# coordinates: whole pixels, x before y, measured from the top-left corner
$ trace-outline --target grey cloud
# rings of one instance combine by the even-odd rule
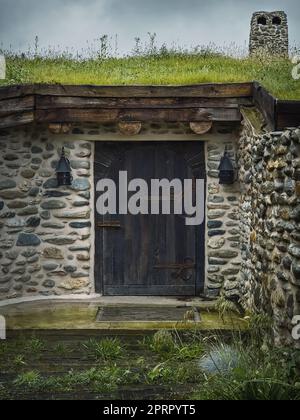
[[[259,10],[286,10],[289,16],[290,28],[290,37],[292,41],[299,41],[300,35],[300,13],[299,0],[252,0],[185,0],[51,0],[0,0],[0,40],[6,49],[11,45],[15,49],[27,49],[29,44],[33,45],[35,35],[39,36],[42,47],[59,45],[63,48],[68,46],[77,49],[85,48],[87,40],[92,41],[104,34],[114,37],[117,33],[119,37],[119,45],[121,52],[126,52],[132,49],[135,35],[141,37],[145,40],[148,32],[157,32],[159,42],[176,43],[187,46],[213,42],[220,45],[235,42],[241,45],[248,41],[250,17],[253,12]]]

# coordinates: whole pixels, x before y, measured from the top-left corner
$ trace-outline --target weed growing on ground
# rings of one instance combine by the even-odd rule
[[[129,384],[138,380],[138,376],[130,371],[131,370],[121,368],[116,365],[100,368],[93,368],[80,372],[71,371],[65,375],[59,376],[54,376],[47,378],[43,377],[36,371],[30,371],[20,374],[14,382],[15,386],[26,391],[46,392],[50,393],[55,392],[69,392],[80,389],[88,388],[89,392],[100,393],[114,392],[119,386]]]
[[[93,357],[99,360],[111,361],[122,357],[125,351],[122,344],[120,340],[116,338],[106,338],[108,339],[103,339],[99,341],[92,339],[87,342],[83,344],[84,349]]]
[[[296,350],[275,349],[272,343],[272,322],[268,316],[258,314],[249,315],[249,331],[245,334],[240,333],[232,336],[225,344],[224,337],[216,336],[211,340],[205,340],[206,349],[205,354],[199,361],[199,372],[201,376],[199,390],[193,398],[204,400],[296,400],[300,399],[299,375],[300,371],[300,352]]]
[[[185,342],[177,332],[178,331],[174,331],[160,330],[152,336],[146,338],[142,344],[147,348],[157,354],[161,359],[166,360],[188,361],[194,359],[202,354],[204,350],[202,342],[199,340],[195,340],[191,342]]]
[[[33,337],[32,339],[26,341],[24,348],[24,351],[30,354],[37,354],[44,350],[45,348],[45,343],[41,340],[37,338]]]
[[[19,395],[32,396],[46,395],[53,399],[62,394],[68,396],[80,393],[92,394],[98,398],[118,395],[118,392],[138,386],[164,387],[166,394],[203,400],[300,400],[300,350],[276,349],[272,344],[272,324],[267,316],[249,314],[249,331],[230,333],[223,332],[211,334],[204,334],[196,331],[184,332],[162,330],[137,342],[131,348],[131,342],[126,346],[116,337],[99,340],[90,340],[79,346],[75,343],[66,346],[59,343],[55,346],[49,346],[47,342],[34,337],[11,340],[0,344],[1,362],[0,385],[0,400],[14,398]],[[49,356],[65,355],[58,371],[48,368]],[[66,357],[74,351],[78,355],[72,369],[73,358]],[[84,361],[85,369],[81,370],[80,360]],[[43,352],[47,347],[47,353]]]

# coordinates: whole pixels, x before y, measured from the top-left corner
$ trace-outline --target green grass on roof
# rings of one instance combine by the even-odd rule
[[[144,56],[135,56],[124,58],[100,58],[75,60],[64,56],[51,58],[16,56],[10,55],[7,59],[7,80],[0,80],[0,85],[6,85],[28,83],[52,83],[69,84],[118,85],[144,84],[165,85],[173,84],[182,85],[204,83],[247,82],[257,80],[268,90],[277,97],[281,99],[300,99],[300,80],[294,80],[292,76],[292,70],[294,66],[290,60],[277,58],[233,58],[219,54],[163,53]]]

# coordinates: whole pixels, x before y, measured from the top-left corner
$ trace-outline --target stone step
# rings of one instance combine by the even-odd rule
[[[144,307],[134,305],[118,306],[112,305],[104,306],[96,304],[90,305],[75,304],[53,305],[50,306],[44,305],[37,307],[24,307],[18,311],[15,310],[7,311],[5,315],[7,323],[8,330],[52,330],[56,331],[63,330],[77,331],[92,330],[102,331],[119,330],[134,330],[139,331],[165,329],[214,331],[213,330],[229,330],[245,329],[248,323],[234,314],[228,314],[221,319],[219,313],[211,306],[206,307],[182,306],[169,306],[151,305]]]

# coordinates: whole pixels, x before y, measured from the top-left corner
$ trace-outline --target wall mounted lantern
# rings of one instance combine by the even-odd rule
[[[235,183],[236,179],[236,171],[233,164],[228,152],[227,147],[226,148],[223,156],[221,159],[219,167],[219,183],[222,185],[230,185]]]
[[[71,167],[69,159],[65,156],[65,150],[63,146],[61,156],[56,169],[57,181],[58,187],[63,186],[70,186],[72,183],[73,178],[71,174]]]

